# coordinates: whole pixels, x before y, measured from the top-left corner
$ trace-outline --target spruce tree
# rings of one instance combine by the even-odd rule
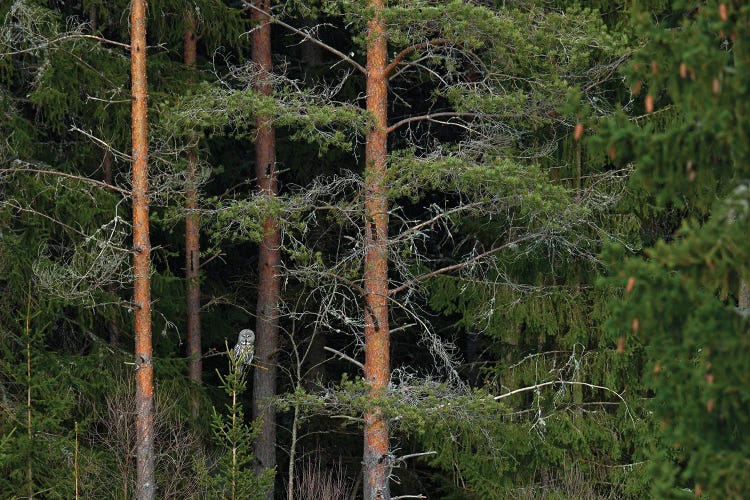
[[[743,2],[712,1],[697,5],[687,2],[674,2],[662,21],[650,11],[650,5],[635,10],[640,30],[647,43],[630,64],[628,74],[637,106],[633,111],[639,118],[613,120],[602,138],[618,150],[617,161],[634,161],[638,170],[637,178],[659,205],[680,214],[672,227],[666,226],[660,241],[641,258],[631,258],[617,267],[607,284],[620,288],[623,299],[612,306],[613,317],[608,324],[612,343],[619,341],[626,362],[638,371],[640,390],[656,430],[643,453],[648,460],[652,495],[669,499],[687,495],[735,498],[747,497],[745,458],[749,446],[743,429],[747,427],[748,401],[739,387],[750,371],[744,352],[747,342],[746,298],[747,262],[747,175],[748,155],[747,120],[749,9]],[[612,261],[624,259],[621,251],[611,251]]]

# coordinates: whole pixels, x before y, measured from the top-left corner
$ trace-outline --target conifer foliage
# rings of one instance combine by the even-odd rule
[[[746,433],[749,399],[741,388],[750,371],[746,358],[748,322],[747,176],[750,153],[747,132],[749,79],[750,9],[744,2],[717,1],[698,4],[675,2],[662,22],[656,22],[647,10],[636,11],[647,44],[630,65],[628,73],[637,101],[634,112],[645,116],[639,120],[618,121],[606,138],[628,159],[638,161],[640,180],[661,207],[680,207],[683,216],[676,230],[646,252],[646,259],[631,259],[614,269],[618,272],[607,282],[622,289],[622,300],[613,304],[608,325],[612,339],[619,338],[625,355],[641,370],[639,380],[657,431],[648,463],[653,473],[652,496],[677,497],[687,490],[698,496],[741,498],[748,494],[746,469],[738,464],[749,451]],[[611,258],[619,260],[623,256],[615,249]],[[659,113],[668,116],[663,121],[656,118]]]

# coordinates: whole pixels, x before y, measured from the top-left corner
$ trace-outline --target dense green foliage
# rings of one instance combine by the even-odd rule
[[[248,63],[250,15],[240,2],[159,0],[149,2],[149,81],[150,85],[154,334],[157,393],[157,485],[160,498],[260,498],[273,482],[273,470],[256,477],[250,445],[261,423],[248,421],[246,378],[225,361],[226,345],[253,322],[258,246],[265,217],[275,215],[282,229],[282,295],[277,496],[310,486],[294,463],[340,464],[352,489],[361,469],[361,415],[376,404],[390,423],[394,494],[450,498],[744,498],[749,495],[750,363],[748,362],[750,166],[750,7],[739,1],[565,2],[390,1],[385,11],[391,58],[389,166],[391,318],[393,333],[391,386],[381,400],[373,401],[360,377],[364,219],[363,138],[372,123],[364,105],[365,26],[371,12],[365,0],[278,1],[274,8],[272,96],[259,95],[259,70]],[[128,0],[16,0],[0,4],[0,497],[129,498],[134,486],[129,164]],[[187,149],[200,156],[199,207],[203,223],[203,387],[187,381],[182,332],[185,326],[182,228]],[[268,116],[276,130],[282,195],[272,200],[254,190],[253,143],[257,116]],[[199,38],[197,70],[189,73],[181,61],[186,16],[194,17]],[[190,412],[195,396],[202,406],[198,416]],[[303,40],[306,31],[322,44]]]
[[[676,232],[646,251],[646,259],[626,259],[620,250],[612,249],[613,273],[606,283],[625,288],[624,300],[613,304],[606,324],[612,338],[621,336],[640,391],[647,399],[645,405],[658,430],[650,444],[649,467],[653,481],[651,494],[662,498],[683,497],[706,494],[712,498],[743,498],[747,495],[745,459],[750,451],[744,431],[747,427],[748,401],[743,388],[750,374],[746,357],[748,292],[747,217],[747,166],[750,159],[746,129],[749,74],[747,45],[750,41],[750,8],[742,2],[706,2],[697,7],[690,2],[675,2],[672,10],[660,20],[644,11],[637,13],[637,26],[647,42],[630,63],[627,73],[637,100],[636,113],[644,107],[648,115],[664,114],[666,118],[627,120],[623,115],[611,123],[607,139],[618,149],[618,161],[637,161],[639,171],[633,182],[642,183],[665,214],[677,208],[685,219]]]

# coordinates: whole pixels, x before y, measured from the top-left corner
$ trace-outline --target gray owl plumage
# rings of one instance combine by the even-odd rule
[[[254,354],[254,349],[255,335],[253,331],[249,329],[243,329],[239,334],[238,340],[232,352],[237,370],[241,373],[246,367],[249,368],[251,364]]]

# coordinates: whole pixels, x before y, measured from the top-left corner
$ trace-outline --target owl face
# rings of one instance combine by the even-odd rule
[[[255,339],[255,335],[253,331],[249,329],[242,329],[239,335],[238,343],[246,344],[250,343],[254,343]]]

